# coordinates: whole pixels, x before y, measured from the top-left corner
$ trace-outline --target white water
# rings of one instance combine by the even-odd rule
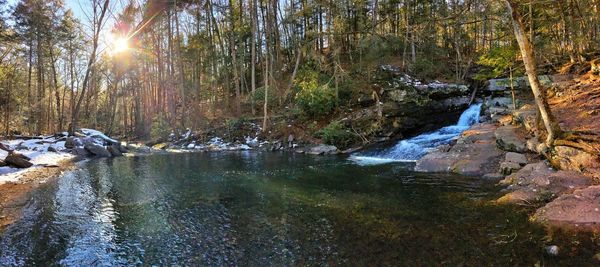
[[[479,122],[479,117],[481,104],[474,104],[462,113],[456,125],[447,126],[432,132],[422,134],[418,136],[408,139],[399,141],[395,146],[382,150],[377,151],[359,152],[351,156],[349,159],[361,165],[371,165],[382,164],[392,162],[413,162],[421,158],[429,151],[441,145],[449,143],[472,125]]]

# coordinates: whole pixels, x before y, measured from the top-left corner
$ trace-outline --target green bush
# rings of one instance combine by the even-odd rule
[[[358,140],[358,136],[354,133],[349,130],[345,125],[338,121],[334,121],[324,128],[317,132],[318,137],[321,137],[326,144],[333,145],[339,148],[347,148]]]
[[[295,80],[297,89],[298,91],[295,97],[295,102],[302,110],[306,114],[312,117],[317,117],[329,114],[334,110],[336,103],[335,89],[329,87],[328,83],[320,85],[320,75],[317,71],[304,69],[299,72],[298,79]]]
[[[150,132],[152,140],[157,140],[164,139],[168,138],[168,137],[171,132],[171,128],[167,121],[167,120],[163,114],[157,114],[153,119],[152,123],[151,132]]]

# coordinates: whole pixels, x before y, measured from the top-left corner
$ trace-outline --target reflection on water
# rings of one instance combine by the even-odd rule
[[[0,239],[0,266],[39,265],[94,266],[153,265],[198,265],[221,266],[225,265],[276,266],[303,265],[402,265],[409,266],[452,265],[523,265],[563,263],[580,266],[591,262],[595,251],[587,237],[577,237],[578,246],[571,254],[556,258],[548,258],[543,250],[549,241],[544,230],[529,223],[525,212],[509,206],[497,206],[489,203],[498,193],[493,184],[479,179],[448,175],[417,174],[408,171],[409,167],[401,164],[360,167],[339,157],[318,157],[290,154],[239,152],[226,153],[183,154],[97,160],[82,164],[80,169],[68,173],[40,190],[27,207],[23,219],[8,229]],[[553,238],[554,245],[573,247],[573,240]]]

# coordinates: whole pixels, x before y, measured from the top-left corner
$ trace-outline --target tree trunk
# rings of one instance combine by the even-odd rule
[[[523,60],[532,91],[535,98],[535,101],[547,132],[546,145],[551,148],[554,142],[554,141],[561,132],[560,128],[553,117],[546,98],[546,91],[541,86],[537,74],[537,69],[533,46],[524,31],[523,21],[518,9],[518,4],[513,0],[505,0],[512,15],[513,23],[514,33],[520,48]]]

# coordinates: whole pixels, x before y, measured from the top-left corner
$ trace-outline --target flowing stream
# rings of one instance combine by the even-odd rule
[[[381,150],[359,152],[349,158],[350,159],[361,165],[371,165],[395,162],[413,162],[421,158],[430,150],[442,145],[449,143],[472,125],[479,122],[481,104],[474,104],[464,111],[455,125],[447,126],[432,132],[422,134],[409,139],[399,141],[395,146]]]
[[[530,223],[527,216],[528,208],[492,204],[500,193],[494,182],[454,175],[413,173],[405,163],[370,166],[357,165],[340,156],[316,156],[281,153],[223,152],[217,153],[175,154],[101,159],[80,163],[79,167],[46,184],[36,192],[24,211],[23,217],[0,235],[0,266],[309,266],[322,265],[383,266],[526,266],[541,265],[585,266],[590,263],[597,247],[590,237],[559,239],[562,235],[556,234],[549,237],[541,226]],[[557,244],[565,253],[558,257],[548,257],[543,248],[550,244]]]

